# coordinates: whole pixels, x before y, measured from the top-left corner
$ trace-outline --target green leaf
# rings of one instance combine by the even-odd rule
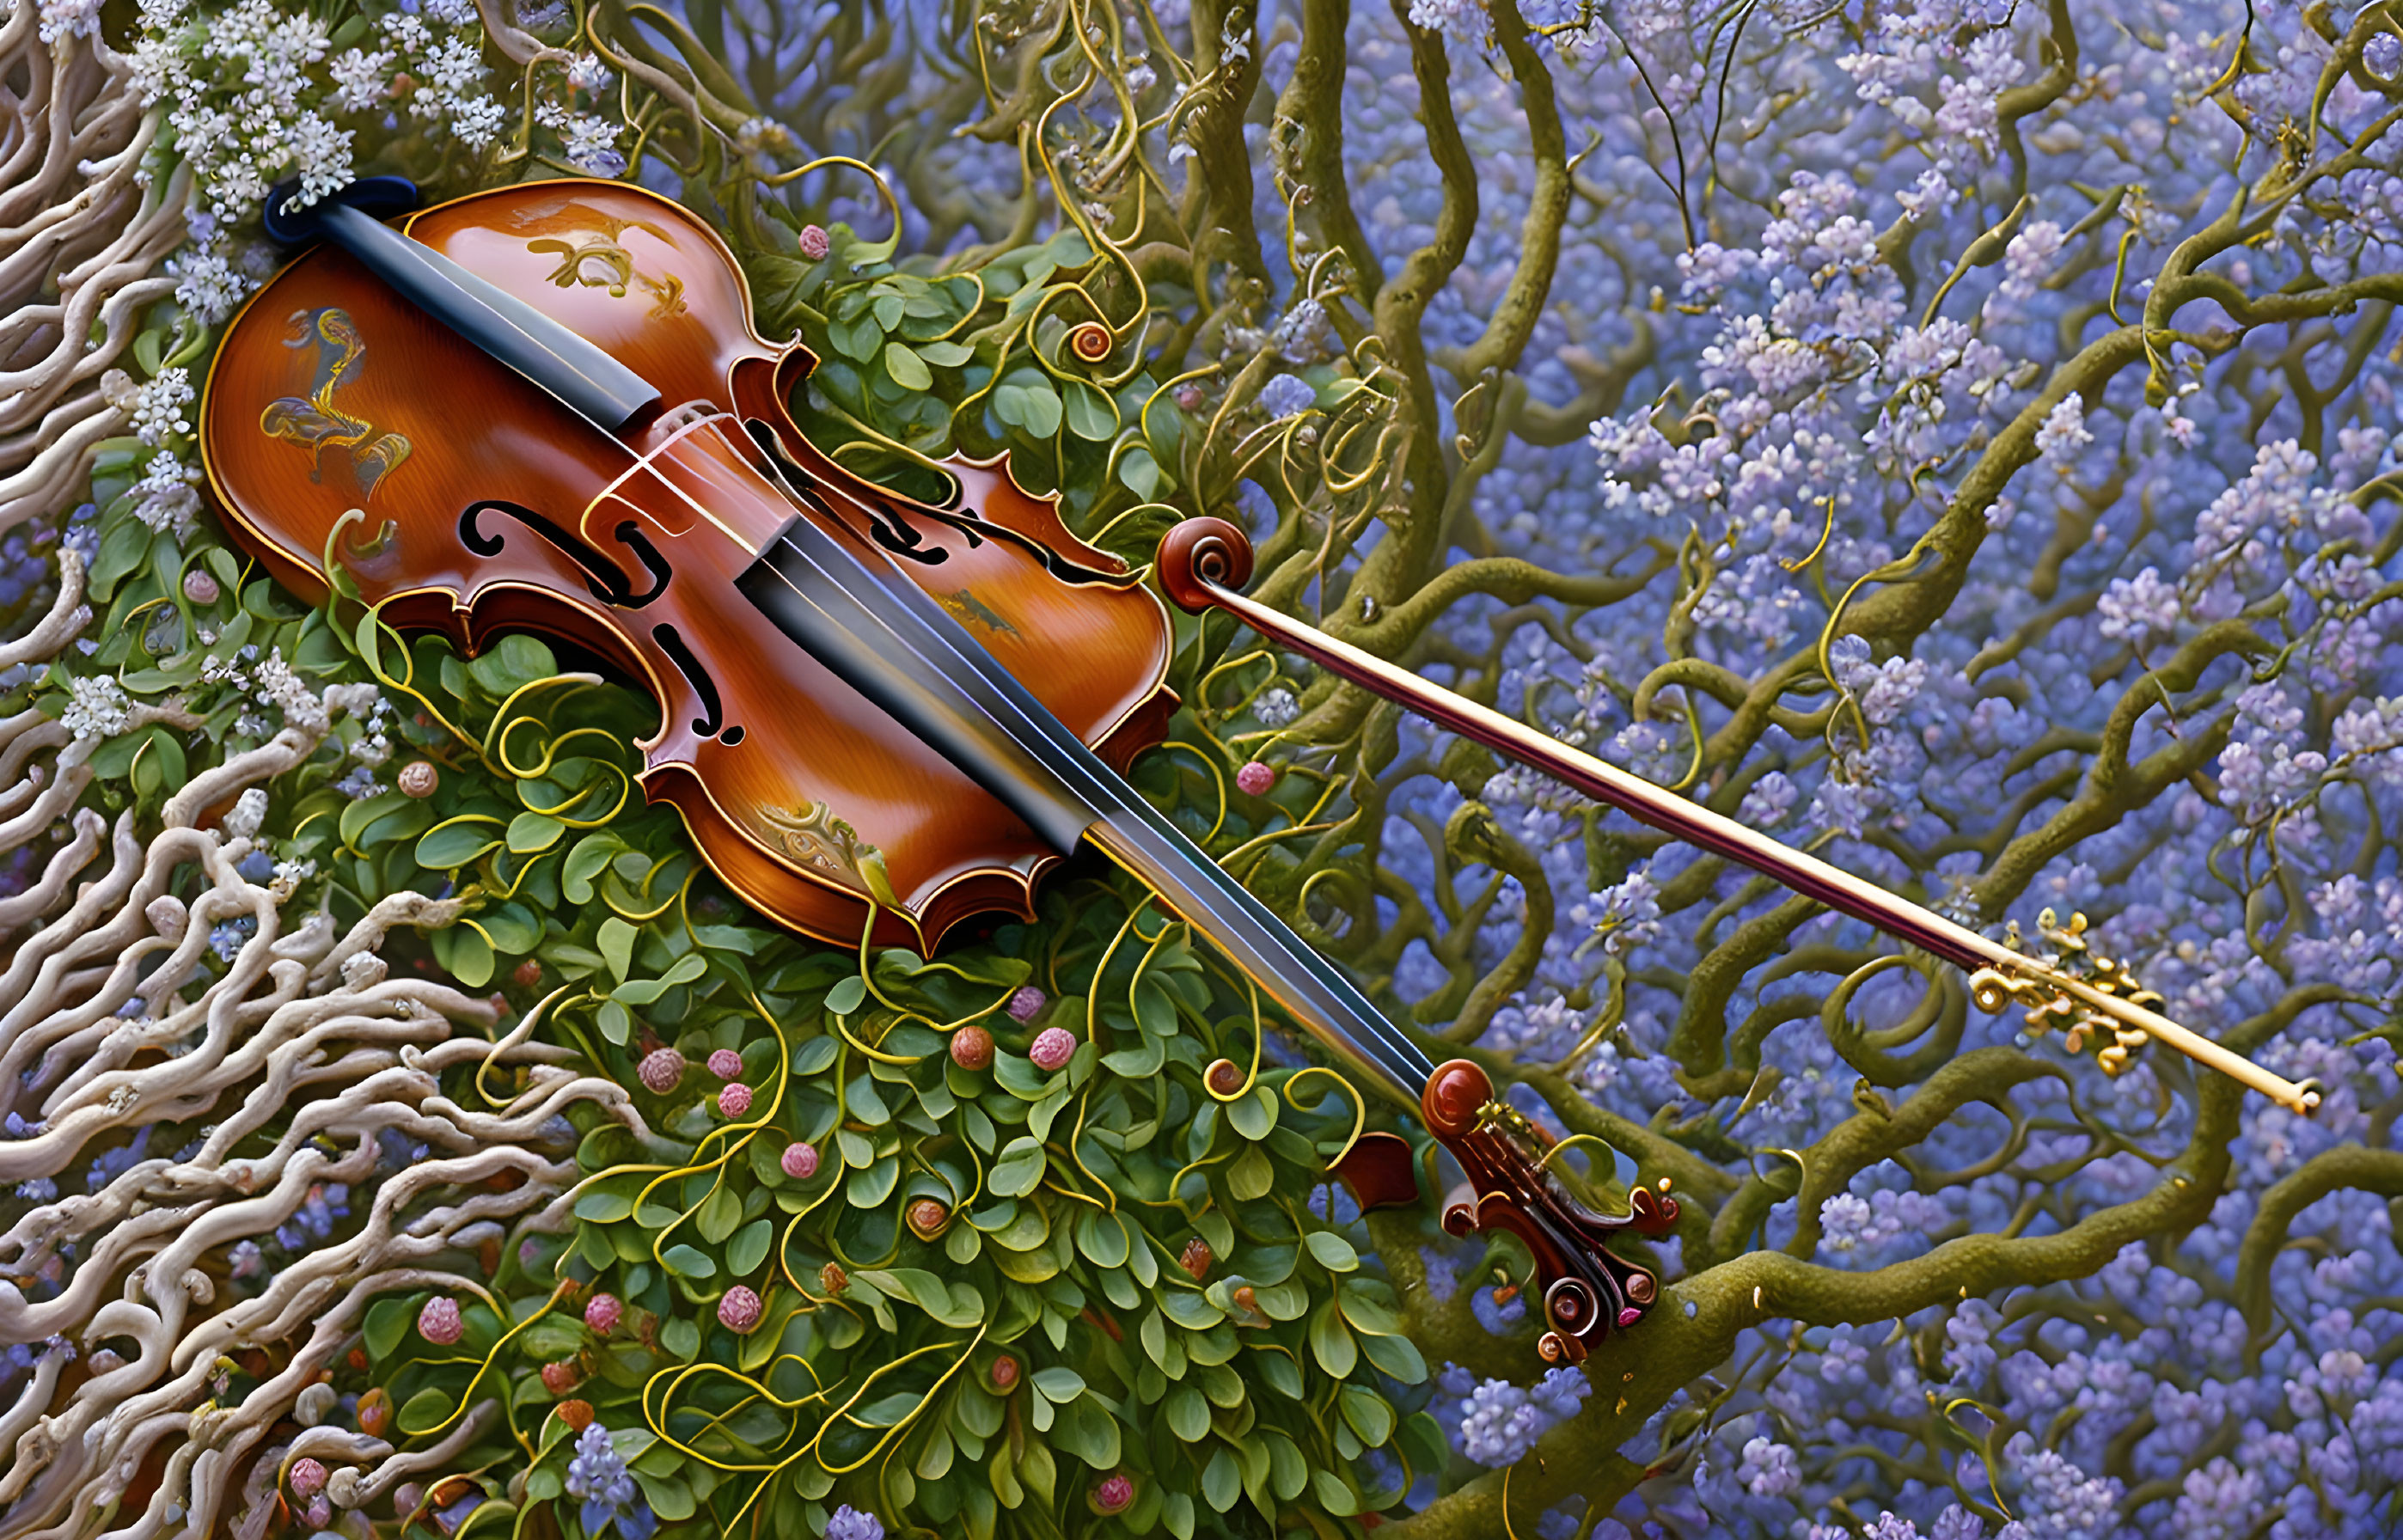
[[[562,894],[571,903],[581,907],[592,901],[594,881],[616,855],[625,850],[622,841],[607,832],[596,832],[586,836],[576,843],[566,858],[562,870]]]
[[[1346,1272],[1356,1270],[1359,1265],[1357,1251],[1342,1237],[1331,1231],[1312,1231],[1304,1240],[1313,1256],[1323,1266],[1332,1271]]]
[[[1309,1479],[1309,1467],[1299,1448],[1290,1437],[1271,1429],[1264,1436],[1271,1465],[1271,1485],[1281,1501],[1291,1502],[1306,1489]]]
[[[579,1198],[574,1207],[574,1213],[578,1219],[596,1224],[610,1224],[628,1218],[633,1212],[633,1195],[628,1193],[595,1189]]]
[[[1304,1395],[1304,1384],[1300,1370],[1292,1359],[1284,1353],[1270,1351],[1259,1354],[1257,1365],[1261,1379],[1272,1388],[1292,1400],[1300,1401]]]
[[[430,1387],[417,1392],[400,1408],[396,1423],[403,1434],[417,1436],[430,1433],[450,1420],[453,1409],[452,1398],[440,1389]]]
[[[715,1260],[692,1246],[681,1243],[666,1248],[660,1257],[670,1271],[679,1276],[693,1279],[705,1279],[715,1276],[717,1269]]]
[[[1241,1494],[1241,1470],[1231,1450],[1222,1445],[1217,1448],[1203,1473],[1202,1494],[1213,1509],[1220,1513],[1227,1512]]]
[[[1035,368],[1014,369],[1007,381],[995,390],[993,399],[995,416],[1037,438],[1049,438],[1058,433],[1063,410],[1061,399],[1049,381]]]
[[[956,341],[938,340],[915,344],[916,353],[928,363],[938,367],[954,368],[965,365],[973,355],[972,349]]]
[[[1139,1047],[1119,1049],[1103,1057],[1102,1063],[1111,1074],[1126,1079],[1147,1079],[1160,1073],[1166,1062],[1166,1047],[1162,1040],[1146,1034],[1139,1038]]]
[[[743,1228],[734,1238],[728,1253],[728,1268],[735,1277],[753,1273],[765,1259],[773,1243],[775,1228],[770,1219],[760,1218]]]
[[[834,1036],[822,1034],[805,1041],[794,1053],[793,1073],[798,1076],[814,1075],[833,1063],[840,1050],[839,1041]]]
[[[677,1359],[689,1362],[699,1354],[701,1344],[701,1332],[697,1323],[682,1317],[674,1317],[667,1321],[660,1328],[660,1339],[661,1345]]]
[[[372,797],[353,801],[346,805],[340,815],[337,825],[340,839],[345,845],[356,847],[368,829],[386,815],[417,805],[417,801],[397,791],[387,791]]]
[[[1337,1380],[1347,1378],[1357,1362],[1358,1351],[1354,1337],[1337,1311],[1334,1300],[1328,1299],[1313,1314],[1309,1329],[1309,1339],[1313,1356],[1323,1370]]]
[[[1036,1371],[1032,1377],[1032,1381],[1038,1393],[1054,1403],[1063,1404],[1072,1401],[1085,1393],[1087,1383],[1077,1372],[1064,1367],[1055,1366]]]
[[[479,988],[491,978],[494,965],[493,948],[485,935],[473,923],[463,923],[452,927],[434,933],[432,941],[437,962],[456,977],[459,982],[470,989]]]
[[[1272,1164],[1259,1146],[1252,1145],[1228,1168],[1229,1189],[1241,1200],[1253,1201],[1264,1197],[1274,1184],[1274,1172]]]
[[[419,839],[413,855],[418,865],[429,870],[453,871],[473,862],[499,845],[500,820],[479,815],[463,815],[439,823]]]
[[[1364,1335],[1360,1343],[1370,1363],[1382,1373],[1403,1384],[1424,1383],[1427,1377],[1427,1367],[1418,1349],[1407,1337],[1398,1335]]]
[[[855,974],[837,981],[827,992],[825,997],[826,1009],[836,1016],[847,1016],[855,1011],[866,998],[867,987],[864,978]]]
[[[845,1106],[853,1117],[868,1127],[881,1127],[892,1120],[893,1114],[875,1089],[872,1079],[867,1075],[853,1077],[845,1089]]]
[[[703,1201],[696,1217],[697,1227],[703,1239],[713,1243],[723,1242],[742,1224],[743,1201],[730,1187],[720,1186]]]
[[[498,701],[525,686],[556,675],[559,672],[554,655],[545,644],[528,633],[511,632],[469,664],[469,676]]]
[[[887,332],[897,327],[904,316],[907,307],[905,298],[897,294],[888,293],[878,296],[871,304],[870,309],[879,326]]]
[[[1288,1282],[1277,1284],[1259,1284],[1255,1286],[1255,1299],[1262,1312],[1272,1320],[1285,1321],[1299,1319],[1309,1309],[1308,1292],[1296,1283]]]
[[[1210,1427],[1210,1413],[1208,1406],[1202,1394],[1191,1386],[1178,1386],[1172,1390],[1163,1406],[1169,1427],[1178,1440],[1189,1444],[1198,1442]]]
[[[1163,478],[1160,466],[1148,451],[1141,447],[1131,448],[1119,458],[1117,470],[1118,479],[1140,498],[1148,501],[1153,500],[1160,491]]]
[[[1340,1516],[1348,1516],[1359,1511],[1359,1499],[1357,1493],[1339,1477],[1325,1468],[1313,1472],[1312,1486],[1314,1496],[1328,1512]]]
[[[908,1300],[945,1325],[961,1328],[981,1325],[985,1317],[985,1303],[976,1288],[963,1282],[947,1285],[941,1277],[926,1269],[897,1268],[858,1273],[887,1294]]]
[[[614,977],[620,981],[625,979],[631,965],[632,949],[638,934],[634,926],[623,920],[613,915],[602,923],[598,930],[596,945]]]
[[[1360,1385],[1345,1385],[1340,1394],[1339,1401],[1343,1418],[1368,1448],[1377,1448],[1384,1445],[1394,1431],[1396,1417],[1393,1407],[1373,1391]]]
[[[896,1156],[879,1157],[867,1170],[854,1172],[847,1182],[847,1200],[854,1208],[873,1208],[881,1206],[891,1195],[898,1180],[900,1162]]]
[[[639,1006],[651,1005],[669,990],[700,978],[707,970],[706,962],[698,952],[689,952],[673,964],[665,974],[657,978],[628,981],[612,992],[612,998],[629,1006]]]
[[[1096,442],[1106,441],[1118,432],[1119,424],[1115,406],[1105,395],[1081,380],[1065,382],[1064,414],[1069,429],[1078,437]]]
[[[864,315],[850,323],[835,322],[828,326],[829,340],[838,352],[864,363],[874,359],[882,342],[882,330],[871,316]]]
[[[142,566],[151,543],[152,532],[137,519],[123,515],[118,522],[105,532],[97,556],[89,570],[88,582],[92,596],[104,600],[113,596],[117,583]]]
[[[909,390],[923,391],[930,389],[933,383],[933,377],[924,360],[909,347],[898,341],[887,342],[883,350],[883,361],[887,372],[896,383]]]
[[[1087,1208],[1078,1218],[1076,1234],[1078,1248],[1088,1259],[1099,1267],[1114,1269],[1126,1265],[1131,1244],[1122,1220],[1115,1214]]]
[[[508,825],[506,837],[507,848],[514,853],[532,853],[549,849],[563,836],[566,826],[560,819],[527,811],[517,815]]]
[[[409,1300],[400,1298],[389,1298],[380,1301],[368,1311],[365,1325],[365,1343],[371,1358],[382,1359],[391,1356],[405,1339],[414,1319],[414,1312]]]
[[[1000,1197],[1021,1197],[1032,1192],[1039,1186],[1047,1166],[1047,1158],[1041,1145],[1030,1136],[1020,1136],[1005,1146],[988,1179],[988,1188]]]

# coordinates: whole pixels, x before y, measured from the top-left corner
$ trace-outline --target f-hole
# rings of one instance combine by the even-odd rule
[[[743,739],[744,729],[740,726],[724,726],[722,700],[713,679],[673,624],[660,623],[653,628],[653,638],[687,678],[701,701],[704,715],[692,721],[692,729],[702,738],[716,737],[725,746],[734,746]]]
[[[625,607],[637,608],[646,605],[665,591],[672,577],[673,569],[633,520],[620,521],[613,533],[618,540],[633,551],[652,579],[652,587],[641,595],[632,595],[622,601]]]
[[[924,536],[907,522],[865,497],[854,499],[868,521],[868,536],[879,546],[896,557],[928,566],[948,561],[949,552],[938,548],[922,550]],[[813,508],[827,520],[841,520],[817,490],[813,477],[785,455],[769,424],[752,418],[749,429],[768,458],[771,471],[787,496]],[[981,544],[981,536],[973,530],[964,531],[972,548]]]
[[[1047,545],[973,513],[916,505],[917,512],[959,533],[973,550],[989,538],[1018,548],[1040,562],[1049,573],[1065,582],[1123,588],[1131,581],[1125,574],[1103,571],[1079,564]],[[787,494],[831,520],[840,518],[815,490],[814,479],[785,452],[771,427],[761,419],[747,419],[748,429],[769,460],[771,470]],[[869,506],[870,534],[879,545],[907,558],[929,564],[945,559],[944,551],[920,552],[897,548],[887,535],[877,511]],[[907,537],[913,545],[918,538],[915,531],[908,531]]]
[[[474,554],[488,558],[499,555],[507,546],[503,535],[483,532],[479,523],[479,515],[492,511],[515,520],[575,562],[584,571],[589,590],[602,602],[619,608],[639,609],[655,601],[665,591],[673,576],[671,566],[631,520],[622,522],[613,534],[633,552],[651,579],[650,587],[637,594],[618,567],[556,523],[531,509],[505,500],[489,499],[471,504],[461,515],[458,531],[462,544]]]

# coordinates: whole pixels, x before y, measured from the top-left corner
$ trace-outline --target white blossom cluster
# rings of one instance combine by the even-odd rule
[[[273,264],[274,253],[239,240],[274,185],[296,180],[295,203],[305,207],[353,179],[358,136],[423,132],[438,152],[453,146],[474,156],[496,151],[509,121],[508,86],[495,84],[480,19],[471,0],[433,0],[386,10],[377,6],[362,36],[358,18],[342,27],[341,48],[325,19],[285,0],[241,0],[220,8],[192,0],[141,0],[132,75],[145,102],[165,104],[174,154],[195,175],[190,244],[171,261],[180,304],[211,323],[223,321]],[[533,109],[535,124],[556,135],[568,164],[593,175],[623,173],[622,125],[596,107],[614,78],[590,51],[544,55],[535,67]],[[571,20],[563,13],[522,17],[528,24],[556,26]]]

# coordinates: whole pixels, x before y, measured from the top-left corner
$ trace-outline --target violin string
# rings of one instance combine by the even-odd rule
[[[1299,1015],[1314,1016],[1396,1083],[1395,1089],[1412,1103],[1434,1067],[1369,1002],[1352,980],[1201,851],[1156,808],[1126,784],[913,582],[886,582],[853,551],[801,517],[778,536],[781,559],[763,563],[793,594],[844,630],[855,630],[826,607],[853,608],[920,665],[922,686],[957,700],[1040,764],[1088,815],[1097,817],[1164,872],[1182,867],[1202,876],[1192,900],[1227,906],[1209,917],[1259,951],[1287,988],[1275,989],[1276,978],[1259,980]],[[807,591],[785,567],[797,561],[814,579]],[[765,471],[798,506],[799,501],[772,465]]]

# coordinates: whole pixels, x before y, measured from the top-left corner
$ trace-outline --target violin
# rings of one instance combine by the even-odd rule
[[[570,179],[496,188],[419,212],[410,184],[380,176],[299,207],[288,183],[268,198],[269,234],[302,249],[228,325],[201,395],[201,453],[229,533],[298,594],[322,600],[337,564],[394,625],[441,631],[470,654],[514,631],[555,636],[599,655],[659,701],[660,728],[640,744],[646,796],[676,808],[711,869],[757,909],[795,931],[832,942],[932,949],[970,916],[1000,910],[1030,918],[1036,883],[1082,843],[1133,873],[1371,1087],[1418,1116],[1469,1178],[1442,1218],[1451,1233],[1507,1229],[1534,1255],[1547,1361],[1574,1364],[1658,1300],[1658,1276],[1608,1249],[1618,1234],[1666,1235],[1680,1205],[1638,1185],[1624,1216],[1595,1212],[1552,1174],[1548,1142],[1468,1060],[1437,1065],[1358,989],[1127,784],[1122,772],[1166,733],[1168,614],[1137,572],[1078,538],[996,460],[947,459],[948,500],[915,500],[850,472],[806,439],[786,403],[818,361],[803,343],[761,339],[740,269],[717,234],[678,204],[628,184]],[[1914,907],[1243,598],[1251,551],[1232,525],[1195,519],[1172,530],[1158,564],[1168,594],[1188,608],[1219,607],[1341,675],[1829,903],[1979,968],[1978,997],[2118,1029],[2120,1052],[2149,1036],[2217,1053],[2291,1105],[2317,1099],[2157,1016],[2121,977],[2073,978]],[[1367,1209],[1417,1201],[1416,1160],[1399,1135],[1367,1133],[1335,1168]]]
[[[336,563],[394,626],[439,631],[470,654],[516,631],[561,638],[600,656],[660,702],[660,729],[639,744],[646,796],[676,808],[711,868],[754,907],[792,929],[831,942],[932,949],[961,921],[998,909],[1031,919],[1035,883],[1082,842],[1132,871],[1372,1087],[1420,1117],[1468,1173],[1473,1196],[1446,1211],[1449,1229],[1509,1228],[1535,1255],[1549,1361],[1574,1363],[1655,1302],[1657,1275],[1606,1249],[1618,1231],[1665,1235],[1679,1205],[1639,1186],[1626,1216],[1592,1211],[1546,1169],[1544,1141],[1465,1060],[1438,1066],[1361,992],[1125,783],[1121,771],[1166,733],[1171,632],[1164,605],[1121,562],[1080,540],[996,461],[945,460],[955,493],[938,506],[852,474],[806,439],[786,403],[817,361],[804,344],[759,338],[741,270],[716,233],[674,202],[624,183],[563,179],[493,189],[419,212],[405,180],[372,177],[302,209],[284,187],[269,197],[269,233],[302,249],[229,324],[204,384],[199,433],[203,463],[230,534],[299,595],[322,601]],[[1338,1168],[1366,1208],[1417,1200],[1414,1153],[1399,1135],[1367,1133]]]

